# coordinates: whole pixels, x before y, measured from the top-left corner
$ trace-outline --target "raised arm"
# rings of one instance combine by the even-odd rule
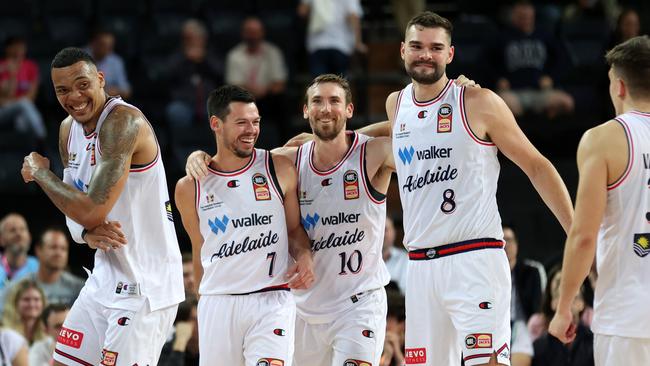
[[[200,226],[195,204],[196,194],[195,181],[191,178],[187,176],[182,178],[177,182],[175,190],[175,202],[181,216],[183,226],[191,241],[192,247],[192,259],[196,282],[200,283],[203,273],[203,269],[201,261],[201,250],[204,240],[200,231]]]
[[[518,126],[512,113],[502,99],[488,89],[465,88],[465,101],[467,108],[467,116],[472,132],[480,138],[489,139],[494,142],[501,152],[523,170],[545,203],[550,209],[564,229],[568,233],[573,217],[572,202],[566,187],[559,174],[550,161],[541,154],[532,144]]]

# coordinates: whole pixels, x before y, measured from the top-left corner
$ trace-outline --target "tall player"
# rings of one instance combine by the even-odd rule
[[[313,283],[313,263],[308,238],[301,224],[297,192],[297,174],[292,162],[284,156],[254,148],[260,129],[260,118],[253,95],[237,86],[223,86],[210,93],[207,103],[211,129],[215,131],[218,150],[208,165],[209,174],[201,179],[181,178],[176,187],[176,202],[182,217],[183,223],[192,243],[195,272],[200,280],[199,291],[200,297],[198,310],[200,365],[291,366],[294,346],[295,302],[289,289],[305,289]],[[290,265],[290,255],[296,260]]]
[[[387,307],[384,287],[390,279],[381,254],[385,221],[385,195],[394,167],[390,139],[386,137],[371,139],[363,135],[345,132],[346,123],[353,113],[351,91],[348,82],[339,76],[328,74],[316,77],[306,89],[303,116],[308,120],[315,139],[297,148],[280,148],[273,151],[289,158],[298,167],[300,206],[303,226],[307,229],[313,252],[316,280],[310,289],[294,291],[297,304],[295,364],[300,365],[324,366],[335,365],[378,365],[383,347]],[[188,169],[198,177],[203,168],[204,155],[194,153],[188,161]]]
[[[588,274],[595,254],[597,261],[598,279],[596,285],[592,329],[595,334],[594,355],[596,365],[650,365],[650,319],[644,312],[650,302],[650,267],[647,256],[650,251],[650,195],[648,191],[650,174],[650,40],[647,35],[633,38],[613,48],[605,57],[609,65],[610,95],[617,117],[586,132],[578,147],[577,158],[580,177],[576,202],[576,216],[566,243],[558,307],[548,331],[566,344],[575,338],[575,327],[572,323],[571,306],[580,286]]]
[[[389,95],[386,104],[389,122],[369,126],[362,131],[374,135],[392,135],[393,148],[404,215],[405,242],[410,256],[406,295],[406,345],[405,356],[407,365],[457,365],[461,353],[466,365],[509,365],[510,317],[510,272],[503,246],[503,235],[495,196],[499,171],[497,152],[501,152],[524,171],[565,230],[569,228],[572,218],[571,201],[565,186],[552,164],[536,150],[519,128],[511,112],[500,98],[488,89],[458,87],[446,76],[445,69],[454,57],[454,48],[451,44],[452,25],[447,19],[431,12],[424,12],[414,17],[408,24],[400,53],[412,82],[402,90]]]
[[[54,58],[51,65],[51,74],[58,101],[69,116],[61,123],[59,141],[61,158],[65,167],[65,184],[49,168],[49,161],[35,152],[25,158],[22,171],[25,182],[35,181],[66,216],[73,236],[78,239],[93,237],[91,246],[101,249],[96,252],[94,269],[67,317],[57,340],[54,356],[56,365],[156,365],[162,347],[173,324],[178,304],[184,299],[181,257],[172,220],[164,169],[153,129],[141,112],[118,97],[109,97],[104,90],[104,77],[88,54],[79,48],[64,48]]]

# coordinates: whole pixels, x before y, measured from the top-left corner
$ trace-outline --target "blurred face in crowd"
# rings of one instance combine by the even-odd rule
[[[63,325],[65,319],[68,313],[68,309],[64,311],[52,311],[48,316],[46,324],[46,330],[47,334],[56,339],[60,332]]]
[[[339,84],[332,82],[314,83],[307,91],[307,104],[303,106],[303,118],[308,119],[313,132],[320,139],[326,141],[332,140],[338,136],[344,130],[347,120],[353,116],[353,104],[346,101],[346,95],[345,91]]]
[[[6,46],[5,51],[5,57],[10,60],[15,61],[20,61],[24,60],[26,55],[27,49],[26,43],[21,40],[12,43]]]
[[[518,4],[513,7],[511,15],[511,21],[514,28],[517,29],[526,34],[529,34],[533,32],[535,27],[535,11],[534,7],[530,4]]]
[[[451,44],[450,36],[445,29],[440,27],[430,28],[424,27],[420,25],[412,25],[407,30],[405,36],[405,40],[401,45],[401,56],[404,61],[405,68],[408,75],[416,82],[427,85],[433,84],[440,80],[445,73],[446,65],[452,61],[454,53],[454,48]]]
[[[188,293],[194,293],[196,292],[194,275],[193,265],[191,261],[183,263],[183,275],[185,292]]]
[[[52,271],[63,271],[67,265],[69,244],[66,235],[59,231],[51,230],[43,234],[41,246],[36,247],[36,254],[39,260],[41,266],[43,266]]]
[[[386,217],[385,226],[383,245],[382,251],[386,260],[387,255],[390,251],[394,244],[396,234],[395,233],[394,221],[390,217]]]
[[[255,48],[260,45],[264,38],[264,29],[262,24],[260,20],[256,18],[249,18],[243,23],[242,30],[242,40],[246,43],[249,48]]]
[[[511,271],[515,266],[517,261],[518,249],[518,242],[515,234],[513,230],[508,227],[503,227],[504,241],[506,242],[505,249],[506,253],[510,266]]]
[[[44,302],[41,293],[38,289],[32,287],[23,291],[18,297],[16,309],[21,319],[32,319],[37,318],[42,314]]]
[[[62,108],[77,121],[83,124],[90,122],[96,122],[103,108],[106,99],[104,90],[105,82],[103,73],[97,70],[96,66],[83,60],[66,67],[51,69],[51,75],[57,98]]]
[[[31,240],[31,236],[29,232],[26,220],[22,216],[15,214],[9,214],[0,224],[0,243],[5,249],[7,251],[14,255],[26,254],[29,248]]]
[[[619,24],[620,31],[623,42],[624,41],[634,37],[640,35],[640,22],[639,15],[635,11],[631,10],[622,15]]]
[[[92,49],[92,53],[95,60],[100,61],[104,59],[108,55],[112,53],[114,49],[115,37],[110,33],[99,33],[94,39],[91,45]]]
[[[254,150],[255,144],[260,132],[260,117],[258,109],[255,103],[231,102],[229,105],[229,112],[224,121],[215,116],[211,116],[211,125],[217,134],[218,142],[219,147],[223,146],[230,150],[239,158],[246,158],[251,156]]]

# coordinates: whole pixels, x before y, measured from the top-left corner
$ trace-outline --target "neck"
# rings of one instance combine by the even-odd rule
[[[251,54],[257,53],[261,48],[261,42],[253,45],[247,44],[247,52]]]
[[[243,158],[239,157],[229,150],[225,149],[218,149],[217,153],[212,159],[210,165],[213,168],[217,170],[226,172],[235,171],[241,169],[249,163],[253,157],[253,155]]]
[[[57,282],[61,276],[62,270],[47,268],[42,264],[38,268],[37,276],[38,280],[44,283],[51,284]]]
[[[631,100],[626,100],[623,104],[623,110],[621,114],[626,113],[632,111],[636,111],[650,113],[650,100],[639,100],[639,101],[629,99]]]
[[[315,167],[319,170],[325,171],[330,169],[340,162],[347,153],[352,143],[353,135],[345,133],[345,128],[333,140],[325,141],[315,137],[313,160]]]
[[[444,88],[449,80],[445,73],[438,81],[432,84],[422,84],[412,80],[413,84],[413,88],[415,97],[417,101],[427,101],[432,99],[438,96]]]
[[[21,267],[25,264],[27,258],[26,255],[21,254],[16,256],[17,255],[7,254],[6,257],[7,262],[12,269],[17,269]]]
[[[35,331],[35,327],[37,319],[33,318],[26,318],[28,319],[23,319],[22,322],[24,325],[25,338],[27,338],[27,340],[33,340],[33,336]]]
[[[101,97],[98,101],[101,106],[102,104],[102,108],[98,110],[94,116],[93,115],[92,119],[83,124],[83,128],[85,133],[88,134],[92,133],[96,128],[99,118],[101,115],[104,109],[104,105],[105,105],[108,98],[108,95],[104,92]]]

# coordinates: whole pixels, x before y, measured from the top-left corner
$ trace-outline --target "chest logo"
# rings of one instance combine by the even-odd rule
[[[650,252],[650,233],[644,233],[642,234],[634,234],[634,240],[633,249],[636,255],[643,257],[647,256]]]
[[[418,115],[417,115],[419,119],[423,119],[427,117],[428,111],[426,110],[422,110],[420,111],[419,111]]]
[[[448,133],[452,131],[452,125],[451,123],[453,114],[453,110],[451,105],[447,103],[441,105],[438,111],[437,120],[437,133]]]
[[[349,170],[345,172],[343,180],[344,188],[344,197],[346,200],[359,199],[359,190],[358,173],[354,170]]]
[[[260,201],[271,200],[271,197],[267,178],[260,173],[256,173],[252,178],[252,183],[256,201]]]

